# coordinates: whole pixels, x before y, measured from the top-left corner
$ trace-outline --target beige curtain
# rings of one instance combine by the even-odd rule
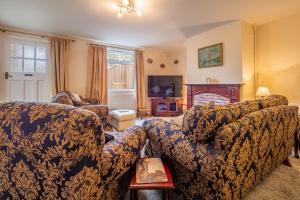
[[[138,50],[136,52],[136,82],[137,100],[137,111],[139,111],[141,109],[145,109],[146,107],[146,89],[145,80],[144,69],[144,65],[143,52]]]
[[[106,105],[107,103],[108,94],[107,77],[107,65],[106,50],[106,46],[94,45],[91,44],[89,47],[88,57],[89,77],[90,84],[89,85],[89,97],[97,99],[100,103]]]
[[[69,70],[70,48],[71,40],[64,39],[58,38],[51,38],[50,55],[51,60],[52,78],[52,89],[53,95],[54,95],[61,91],[68,90],[69,86],[69,76],[68,78]]]

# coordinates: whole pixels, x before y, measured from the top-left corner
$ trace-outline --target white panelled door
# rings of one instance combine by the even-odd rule
[[[49,82],[50,78],[49,59],[49,45],[44,43],[31,42],[13,39],[8,39],[6,43],[6,60],[5,65],[6,70],[4,74],[5,78],[6,99],[10,101],[49,101],[51,93],[51,87]]]

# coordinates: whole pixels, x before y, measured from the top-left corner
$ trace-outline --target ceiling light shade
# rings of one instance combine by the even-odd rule
[[[119,12],[117,16],[119,17],[117,18],[122,18],[123,16],[122,12]]]
[[[123,0],[123,4],[126,6],[130,5],[129,4],[129,0]]]
[[[123,17],[123,12],[132,13],[136,13],[137,16],[142,16],[142,11],[136,9],[135,0],[124,0],[120,1],[119,5],[118,5],[120,9],[120,11],[118,11],[122,14],[118,14],[118,17],[121,18]]]
[[[268,88],[266,87],[262,87],[264,86],[260,87],[259,87],[256,93],[256,96],[259,97],[265,97],[270,95],[271,94]]]
[[[142,11],[141,10],[137,10],[136,12],[137,16],[142,16]]]

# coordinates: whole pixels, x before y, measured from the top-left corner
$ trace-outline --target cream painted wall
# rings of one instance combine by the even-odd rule
[[[187,40],[186,44],[187,50],[187,82],[190,84],[197,84],[206,83],[206,78],[211,77],[209,78],[215,79],[217,83],[242,83],[242,65],[241,36],[241,21],[236,21],[231,23],[217,28],[203,33],[193,37]],[[198,49],[207,46],[217,43],[223,43],[224,49],[224,65],[220,67],[212,67],[208,68],[198,69]]]
[[[183,83],[186,83],[186,51],[185,49],[169,52],[164,52],[151,49],[146,49],[144,53],[145,72],[145,76],[146,86],[147,87],[148,82],[147,81],[148,75],[182,75],[183,77]],[[183,95],[185,101],[186,99],[186,88],[187,87],[183,86]],[[151,58],[153,59],[153,63],[151,64],[147,63],[147,58]],[[160,64],[162,64],[163,62],[166,66],[164,69],[160,68]],[[175,58],[176,59],[180,60],[178,64],[174,64],[174,62]],[[150,102],[150,98],[148,98],[148,107],[149,109],[151,105]],[[146,87],[146,89],[148,95],[148,92]]]
[[[241,23],[242,39],[242,76],[243,80],[242,95],[241,94],[242,100],[247,100],[256,98],[255,97],[255,73],[254,68],[255,44],[255,37],[254,28],[252,25],[242,21]]]
[[[205,84],[208,77],[213,79],[214,83],[225,84],[244,84],[241,96],[242,99],[254,99],[254,33],[251,25],[242,21],[236,21],[225,25],[206,32],[202,33],[187,40],[186,44],[187,52],[187,82],[190,84]],[[207,46],[219,43],[223,43],[223,66],[198,69],[198,49]]]
[[[272,94],[282,94],[287,96],[290,102],[290,103],[300,105],[300,94],[299,90],[300,80],[300,13],[268,23],[257,27],[257,52],[258,74],[258,84],[261,86],[268,86]]]

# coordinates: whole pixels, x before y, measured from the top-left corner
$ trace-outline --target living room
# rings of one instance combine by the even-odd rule
[[[299,199],[300,169],[299,151],[300,129],[300,94],[298,87],[300,80],[300,26],[300,0],[262,0],[224,1],[136,0],[62,0],[58,1],[42,0],[0,0],[0,199],[162,199],[293,199]],[[166,179],[152,182],[145,178],[144,169],[155,168],[154,173]],[[143,177],[145,182],[138,183]]]

